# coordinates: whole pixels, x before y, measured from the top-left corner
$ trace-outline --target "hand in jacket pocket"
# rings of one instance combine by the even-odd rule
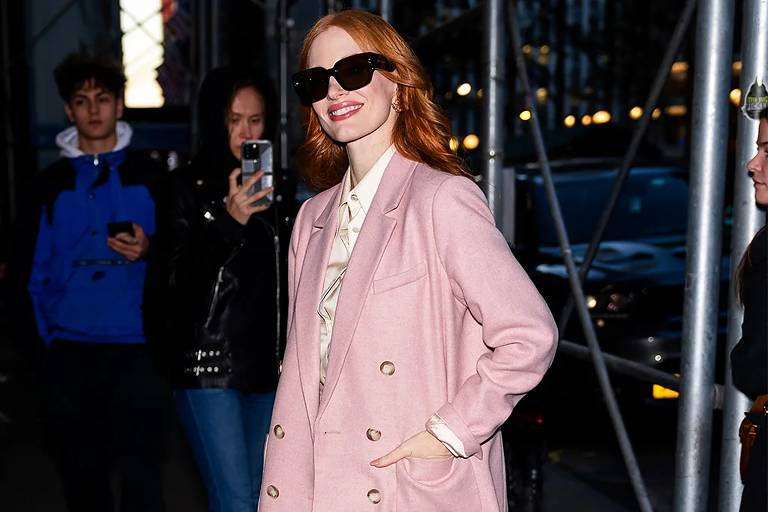
[[[382,468],[393,464],[406,457],[426,459],[452,457],[450,451],[435,437],[427,431],[422,431],[407,440],[390,452],[382,457],[370,462],[372,466]]]

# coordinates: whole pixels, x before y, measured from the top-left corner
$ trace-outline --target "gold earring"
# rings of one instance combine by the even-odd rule
[[[394,99],[392,102],[392,108],[395,112],[399,113],[403,111],[403,109],[398,99]]]

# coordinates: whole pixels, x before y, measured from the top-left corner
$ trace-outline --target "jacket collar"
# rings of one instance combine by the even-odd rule
[[[398,207],[406,189],[406,185],[418,163],[407,159],[396,150],[385,171],[373,201],[372,208],[378,206],[380,213],[385,214],[389,213]],[[335,225],[338,221],[337,214],[343,188],[343,181],[334,186],[330,194],[328,202],[313,223],[314,228],[324,229],[326,225],[331,224]]]

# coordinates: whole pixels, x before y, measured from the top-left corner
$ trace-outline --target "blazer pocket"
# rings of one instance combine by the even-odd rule
[[[374,280],[373,285],[373,290],[375,294],[381,293],[387,291],[400,287],[418,280],[427,274],[427,269],[426,264],[423,262],[403,272],[390,276]]]

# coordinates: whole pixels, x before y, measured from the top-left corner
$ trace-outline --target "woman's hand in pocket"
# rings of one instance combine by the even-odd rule
[[[372,466],[382,468],[395,463],[404,458],[410,457],[427,459],[436,458],[452,457],[452,455],[442,442],[427,431],[422,431],[405,441],[399,446],[384,456],[370,462]]]

